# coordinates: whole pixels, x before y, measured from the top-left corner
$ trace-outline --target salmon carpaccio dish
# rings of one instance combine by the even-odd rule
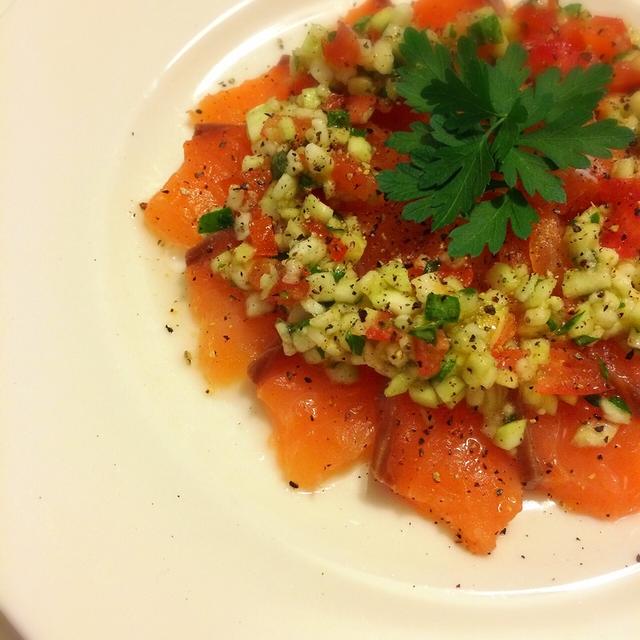
[[[556,0],[530,2],[508,9],[498,0],[416,0],[410,5],[368,0],[331,25],[310,25],[298,48],[260,76],[205,97],[189,114],[195,132],[184,145],[184,162],[144,207],[146,226],[159,239],[185,252],[188,303],[200,329],[198,363],[210,386],[217,388],[250,378],[272,424],[271,441],[285,483],[294,489],[313,490],[356,464],[368,463],[371,477],[426,518],[444,525],[454,540],[475,554],[488,554],[522,507],[523,495],[552,499],[565,509],[610,521],[640,511],[640,152],[640,37],[621,18],[593,15],[579,4],[560,6]]]

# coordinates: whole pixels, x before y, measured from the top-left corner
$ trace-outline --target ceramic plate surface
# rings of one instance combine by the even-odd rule
[[[0,186],[0,406],[2,499],[0,503],[0,606],[28,640],[81,640],[207,638],[496,638],[631,638],[640,622],[639,516],[611,524],[560,512],[552,503],[529,501],[491,557],[476,558],[455,545],[443,531],[415,515],[372,484],[362,468],[313,494],[291,492],[280,476],[267,445],[268,425],[248,385],[209,393],[197,370],[188,367],[182,353],[195,347],[195,332],[184,301],[181,257],[157,245],[142,226],[137,203],[149,198],[181,161],[181,142],[190,136],[185,111],[222,81],[245,78],[266,68],[295,43],[309,20],[329,21],[350,4],[309,0],[191,0],[86,2],[82,0],[0,2],[2,104]],[[640,23],[640,1],[590,2],[590,7]]]

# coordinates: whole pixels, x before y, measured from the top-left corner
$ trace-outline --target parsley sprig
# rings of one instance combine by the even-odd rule
[[[389,199],[406,203],[402,217],[419,223],[431,218],[432,229],[437,230],[462,218],[467,220],[452,230],[448,253],[454,257],[479,255],[486,246],[495,254],[504,242],[509,224],[518,238],[527,238],[539,216],[524,195],[538,195],[547,201],[565,203],[566,196],[561,179],[552,172],[557,169],[590,167],[592,157],[611,157],[611,149],[625,148],[633,140],[634,132],[611,119],[593,121],[594,110],[612,76],[612,67],[602,64],[574,69],[563,77],[557,68],[548,69],[531,82],[525,49],[520,44],[510,44],[504,56],[492,65],[478,57],[476,41],[468,37],[460,37],[455,55],[442,44],[432,44],[425,32],[407,28],[400,47],[403,63],[398,69],[397,91],[415,111],[430,115],[429,122],[415,121],[408,132],[396,132],[388,139],[388,146],[410,156],[410,161],[378,174],[378,183]]]

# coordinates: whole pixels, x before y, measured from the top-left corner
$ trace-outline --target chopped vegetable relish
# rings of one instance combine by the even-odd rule
[[[145,209],[148,223],[171,241],[162,217],[179,208],[190,213],[203,242],[188,254],[192,278],[220,281],[219,289],[244,305],[244,320],[273,328],[290,385],[299,371],[315,371],[333,387],[379,389],[381,413],[344,466],[374,446],[374,476],[423,510],[442,519],[472,551],[489,552],[497,534],[520,507],[522,481],[531,481],[569,507],[602,516],[599,503],[613,498],[565,481],[554,486],[555,471],[564,465],[582,469],[571,457],[609,449],[638,427],[634,413],[640,406],[640,186],[636,137],[640,130],[640,40],[620,19],[592,16],[579,5],[558,6],[555,1],[526,3],[509,12],[499,2],[418,0],[411,5],[369,0],[332,27],[313,25],[291,57],[250,86],[255,99],[235,93],[233,109],[225,106],[224,95],[207,97],[194,113],[197,128],[193,146],[211,136],[213,152],[234,141],[234,150],[213,174],[221,195],[212,198],[210,187],[183,180],[179,204],[165,189]],[[429,434],[440,427],[450,434],[461,429],[480,447],[464,449],[465,460],[496,450],[495,475],[508,489],[490,489],[505,502],[481,507],[510,515],[500,527],[487,516],[488,536],[475,539],[469,528],[483,528],[435,505],[448,490],[436,455],[428,450]],[[278,454],[292,486],[314,486],[337,461],[337,452],[308,483],[298,461],[291,462],[284,443]],[[268,388],[279,379],[272,352],[252,365],[259,395],[269,407]],[[389,433],[388,416],[424,430],[415,460],[406,452],[412,437]],[[631,501],[617,516],[640,510],[640,473],[636,471]],[[544,454],[551,436],[567,442],[565,459]],[[321,384],[309,373],[295,392],[299,398]],[[410,459],[416,474],[405,476],[395,472]],[[201,358],[215,358],[223,346],[201,350]],[[433,495],[425,487],[426,478],[440,487]],[[184,244],[191,230],[172,236]],[[242,122],[232,121],[240,100]],[[611,473],[627,473],[625,460]],[[580,491],[597,497],[597,508]]]

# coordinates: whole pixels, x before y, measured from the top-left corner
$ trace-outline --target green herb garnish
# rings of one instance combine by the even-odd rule
[[[462,219],[467,221],[452,231],[449,249],[450,256],[479,255],[486,245],[494,254],[502,247],[509,224],[518,238],[527,238],[539,216],[526,199],[524,193],[552,202],[565,203],[566,194],[560,179],[552,170],[570,168],[588,168],[591,163],[590,157],[611,157],[610,148],[625,148],[634,138],[634,132],[611,119],[592,122],[594,109],[605,94],[613,73],[610,65],[596,64],[586,68],[574,68],[564,78],[556,67],[539,74],[534,83],[529,83],[530,71],[525,65],[527,54],[522,45],[510,43],[505,55],[492,65],[479,58],[475,41],[467,37],[459,38],[455,56],[444,45],[431,43],[425,32],[407,27],[400,47],[403,63],[398,69],[397,91],[415,111],[431,114],[429,123],[413,122],[410,132],[395,133],[388,139],[389,146],[410,156],[410,161],[378,174],[378,183],[389,199],[406,203],[402,217],[418,222],[431,219],[431,229],[436,230]],[[493,199],[478,201],[487,192],[494,195]]]
[[[361,35],[365,33],[367,29],[372,16],[363,16],[356,21],[353,25],[354,31]]]
[[[437,334],[437,330],[438,328],[436,324],[429,324],[413,329],[410,333],[414,336],[428,343],[433,344],[435,343]]]
[[[447,357],[449,358],[445,358],[438,373],[429,380],[441,382],[452,372],[456,365],[456,359],[452,357]]]
[[[607,399],[611,402],[614,406],[620,410],[625,412],[631,414],[631,411],[627,404],[623,398],[619,396],[614,396]]]
[[[210,211],[202,215],[198,221],[198,233],[203,234],[214,233],[223,229],[233,226],[234,220],[234,216],[232,210],[228,206],[220,209]]]
[[[307,326],[309,326],[310,322],[310,318],[306,318],[302,320],[289,326],[289,332],[292,333],[300,330]]]
[[[574,343],[578,346],[586,346],[591,344],[597,341],[598,339],[597,337],[586,335],[581,335],[574,338]]]
[[[482,18],[470,26],[468,30],[469,35],[480,45],[493,44],[500,44],[503,40],[503,34],[499,18],[493,13]]]
[[[346,332],[345,339],[352,353],[356,355],[362,355],[364,349],[365,343],[365,337],[361,335],[356,335]]]
[[[277,151],[273,156],[271,162],[271,172],[273,180],[278,180],[286,172],[287,168],[287,151]]]
[[[298,179],[298,183],[301,188],[306,189],[312,189],[316,187],[315,183],[311,177],[306,174],[301,174]]]
[[[585,312],[581,311],[573,316],[565,322],[558,328],[554,331],[558,335],[564,335],[568,333],[579,321],[583,317]]]
[[[425,274],[430,273],[438,272],[440,268],[441,264],[440,260],[436,259],[431,260],[426,261],[423,273]]]
[[[327,113],[327,127],[350,128],[350,121],[348,112],[345,110],[328,110]]]
[[[595,395],[591,394],[585,396],[585,400],[590,404],[596,407],[600,407],[601,396],[599,395]]]
[[[424,314],[427,321],[433,322],[440,326],[444,324],[457,322],[460,315],[460,303],[457,296],[444,295],[429,293],[426,301]]]
[[[341,267],[337,267],[332,273],[335,282],[338,283],[346,274],[346,270]]]
[[[598,359],[598,364],[601,377],[606,381],[608,381],[609,377],[609,371],[607,366],[603,359],[599,358]]]

